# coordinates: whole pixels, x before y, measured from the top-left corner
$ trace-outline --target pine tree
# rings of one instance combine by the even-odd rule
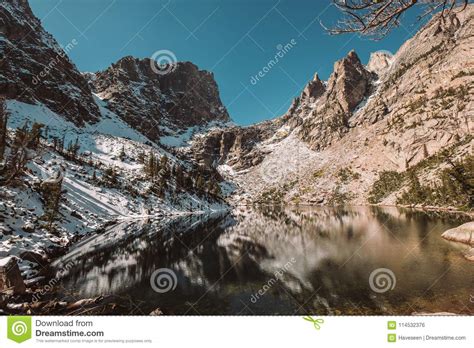
[[[44,203],[44,218],[47,223],[47,228],[50,233],[54,233],[53,225],[56,220],[59,213],[60,202],[62,195],[62,179],[57,182],[46,182],[41,186]],[[60,175],[62,173],[57,173]]]
[[[72,141],[69,143],[67,151],[70,157],[74,160],[77,158],[78,153],[80,149],[80,146],[78,137],[76,137],[76,139],[73,143]]]
[[[153,152],[151,150],[148,159],[148,163],[145,169],[146,174],[153,180],[156,174],[155,169],[156,171],[156,159]]]
[[[142,164],[145,164],[145,160],[146,156],[144,151],[141,151],[138,155],[137,161]]]
[[[176,165],[172,168],[174,168],[174,175],[177,189],[179,189],[183,188],[185,184],[184,181],[184,177],[182,168],[178,165]]]
[[[205,187],[205,183],[204,178],[200,175],[202,174],[198,174],[198,176],[195,182],[195,189],[199,192],[203,192]]]
[[[168,157],[165,155],[163,155],[160,159],[160,174],[162,178],[168,175],[170,170],[168,163]]]
[[[220,185],[216,182],[214,180],[212,187],[211,192],[214,196],[219,197],[221,197],[222,193]]]
[[[2,184],[7,185],[18,176],[23,173],[25,166],[29,160],[27,147],[29,140],[28,124],[26,121],[22,128],[18,128],[15,132],[15,134],[8,158],[7,159],[5,167],[2,170]]]
[[[60,139],[58,139],[57,144],[57,150],[59,153],[63,153],[64,152],[65,136],[63,135],[64,136]]]
[[[116,171],[114,167],[109,167],[105,169],[104,174],[104,181],[107,186],[112,187],[116,187],[118,184],[118,176]]]
[[[28,147],[32,149],[37,149],[38,146],[40,142],[40,140],[42,136],[42,128],[45,126],[42,124],[34,122],[33,125],[29,135]]]
[[[18,128],[15,133],[15,136],[13,142],[13,146],[14,148],[25,147],[28,145],[28,136],[29,132],[28,127],[28,121],[24,121],[26,122],[23,124],[22,128]]]
[[[52,144],[55,151],[58,151],[59,145],[59,139],[56,137],[52,137]]]
[[[0,98],[0,162],[2,162],[3,161],[6,148],[7,133],[8,111],[7,111],[4,98]]]
[[[78,137],[77,136],[74,144],[74,155],[75,159],[79,158],[80,156],[80,145]]]
[[[126,159],[125,147],[123,144],[121,151],[119,155],[119,157],[121,161],[124,161],[125,157]]]

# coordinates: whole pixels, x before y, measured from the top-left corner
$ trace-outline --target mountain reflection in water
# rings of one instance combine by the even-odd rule
[[[155,308],[161,308],[165,314],[360,314],[411,314],[415,312],[448,312],[473,314],[474,305],[470,300],[474,282],[474,265],[462,257],[463,246],[443,240],[440,236],[443,231],[464,222],[463,217],[395,208],[361,207],[324,208],[316,207],[290,208],[266,207],[257,209],[239,208],[228,214],[209,216],[194,216],[156,221],[124,222],[97,236],[83,241],[57,263],[58,268],[67,263],[73,263],[61,282],[62,292],[58,296],[75,295],[85,297],[112,294],[130,297],[138,311],[133,314],[147,314]],[[165,293],[155,293],[150,284],[150,275],[159,268],[170,268],[177,276],[176,288]],[[396,276],[393,289],[380,293],[373,290],[369,283],[370,274],[378,268],[388,268]]]

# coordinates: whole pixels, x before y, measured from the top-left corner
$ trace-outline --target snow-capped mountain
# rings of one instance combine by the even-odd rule
[[[0,256],[17,255],[23,260],[22,270],[29,270],[32,251],[45,258],[64,249],[76,236],[91,233],[105,224],[126,219],[209,212],[228,209],[230,203],[341,204],[398,203],[408,189],[425,190],[420,197],[427,197],[440,206],[465,204],[466,195],[451,178],[462,182],[473,168],[474,107],[473,103],[474,73],[474,4],[442,22],[435,17],[393,56],[383,52],[375,53],[365,66],[353,50],[336,63],[328,81],[323,81],[316,74],[283,116],[244,128],[233,125],[221,100],[213,75],[188,62],[176,63],[166,74],[156,73],[151,59],[123,58],[103,72],[81,74],[52,37],[45,31],[25,0],[4,0],[0,4],[0,134],[6,134],[0,153],[0,233]],[[44,185],[56,186],[57,196],[53,207]],[[2,128],[6,116],[8,132]],[[445,171],[453,167],[454,176]],[[421,198],[415,204],[426,204]]]
[[[169,151],[169,147],[162,146],[160,136],[178,137],[184,133],[230,122],[226,109],[222,106],[216,84],[211,73],[201,71],[192,63],[178,63],[167,76],[155,73],[151,67],[151,61],[126,57],[103,72],[81,74],[67,56],[68,47],[61,48],[33,14],[26,0],[9,0],[0,2],[0,129],[3,150],[0,156],[0,233],[0,257],[16,255],[22,260],[20,267],[30,276],[37,273],[29,271],[31,264],[58,254],[79,236],[96,231],[105,225],[121,220],[191,214],[211,213],[229,208],[223,198],[228,192],[231,185],[223,180],[214,168],[202,168],[193,160]],[[51,192],[56,192],[56,199],[51,202]],[[6,119],[8,129],[3,128]]]
[[[0,82],[0,93],[8,98],[28,103],[42,103],[59,115],[79,126],[99,121],[100,114],[98,105],[94,102],[93,93],[109,104],[106,106],[131,126],[152,140],[158,141],[160,135],[174,135],[190,127],[203,126],[210,122],[229,122],[230,118],[220,99],[218,88],[212,73],[200,70],[190,62],[176,63],[165,75],[153,68],[158,63],[148,58],[144,59],[124,57],[102,72],[81,74],[66,54],[77,43],[73,42],[62,48],[51,35],[45,31],[40,22],[33,14],[26,0],[7,0],[0,3],[0,52],[2,52]]]
[[[101,99],[108,102],[109,108],[134,128],[153,140],[158,140],[160,136],[174,135],[190,127],[201,126],[218,121],[223,123],[231,121],[226,109],[222,104],[217,86],[212,73],[200,70],[193,64],[189,62],[180,62],[175,64],[165,73],[158,73],[154,67],[157,63],[149,58],[139,59],[128,56],[123,58],[104,71],[88,75],[94,90]]]

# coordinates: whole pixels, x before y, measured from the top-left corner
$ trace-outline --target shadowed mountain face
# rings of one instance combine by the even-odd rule
[[[453,311],[466,313],[471,281],[465,276],[470,265],[462,260],[462,255],[439,237],[440,232],[460,222],[453,215],[442,219],[438,216],[409,210],[370,208],[319,208],[281,209],[273,207],[258,211],[245,209],[237,211],[231,216],[197,217],[169,221],[122,224],[79,245],[57,263],[59,268],[65,264],[71,265],[61,284],[65,291],[57,296],[74,294],[84,297],[112,294],[129,298],[137,305],[141,314],[147,314],[158,307],[166,314],[389,314],[409,315],[415,312]],[[394,274],[391,291],[375,292],[369,280],[371,273],[379,268],[389,268]],[[169,291],[155,292],[152,285],[154,271],[165,268],[175,275]],[[459,301],[459,306],[452,307],[455,301]]]
[[[53,111],[79,126],[83,126],[86,122],[93,123],[97,122],[100,116],[98,107],[94,101],[88,83],[70,60],[65,52],[51,35],[45,31],[40,22],[33,14],[26,0],[8,0],[0,2],[0,93],[8,99],[14,99],[32,104],[41,102]],[[73,49],[77,42],[73,41],[64,49]]]
[[[200,70],[191,62],[177,63],[164,72],[158,70],[157,62],[147,59],[140,60],[132,57],[124,57],[103,72],[81,74],[67,56],[67,52],[74,49],[77,43],[74,39],[62,49],[53,37],[43,29],[40,20],[33,15],[27,0],[7,0],[0,3],[0,93],[8,99],[14,99],[29,103],[41,102],[53,111],[78,126],[97,122],[100,116],[99,109],[93,98],[93,91],[108,102],[108,107],[117,114],[132,127],[151,139],[157,141],[160,135],[174,134],[194,126],[206,126],[209,122],[224,123],[231,121],[227,112],[221,102],[217,86],[212,73]]]
[[[159,73],[155,67],[157,63],[149,59],[138,60],[132,57],[125,57],[104,71],[90,76],[94,90],[101,98],[108,102],[110,108],[133,127],[152,139],[157,140],[160,135],[166,135],[173,131],[178,132],[189,127],[205,125],[210,122],[219,122],[223,123],[231,121],[227,112],[221,102],[217,86],[212,73],[200,70],[191,62],[177,63],[170,67],[166,73]]]

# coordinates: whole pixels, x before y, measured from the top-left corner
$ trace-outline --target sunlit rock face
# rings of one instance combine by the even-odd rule
[[[371,190],[383,171],[395,171],[401,173],[450,148],[450,162],[463,161],[472,153],[474,125],[473,118],[473,98],[474,68],[473,61],[465,58],[474,55],[472,36],[474,25],[474,5],[468,5],[465,10],[452,15],[443,22],[436,16],[424,26],[393,55],[384,51],[375,52],[365,66],[353,50],[335,64],[333,72],[327,81],[321,81],[318,75],[311,79],[283,116],[259,125],[232,130],[229,134],[214,132],[209,135],[209,147],[200,146],[206,139],[196,143],[199,153],[207,153],[209,163],[220,165],[223,173],[240,187],[236,201],[243,199],[255,202],[270,202],[331,204],[334,198],[343,197],[344,203],[364,204],[368,202]],[[417,173],[421,182],[433,184],[440,181],[439,174],[450,163],[442,162]],[[399,189],[383,198],[382,204],[395,204],[408,187],[406,180]],[[339,173],[349,170],[356,174],[349,180],[340,180]],[[233,141],[240,132],[244,146],[233,147]],[[297,168],[289,175],[282,175],[282,168]],[[269,164],[274,175],[267,177]],[[201,148],[211,148],[210,152],[204,152]]]
[[[393,61],[393,55],[389,52],[381,51],[371,53],[369,61],[366,67],[367,70],[377,74],[377,76],[382,77],[389,69]]]

